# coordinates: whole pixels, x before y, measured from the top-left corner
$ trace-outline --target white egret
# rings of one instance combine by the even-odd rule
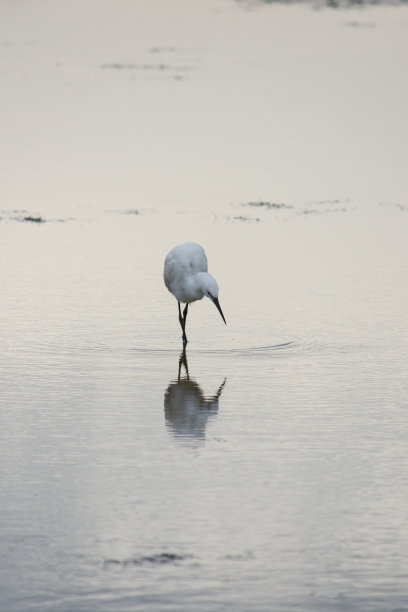
[[[225,324],[227,324],[218,300],[219,289],[216,281],[208,272],[208,267],[206,255],[204,250],[199,244],[191,242],[187,242],[173,248],[168,254],[165,259],[164,268],[164,282],[167,288],[174,296],[178,302],[179,320],[183,334],[183,341],[184,347],[187,343],[186,328],[186,321],[188,309],[188,305],[192,302],[199,300],[206,296],[211,299],[217,308]],[[186,304],[182,315],[180,303]]]

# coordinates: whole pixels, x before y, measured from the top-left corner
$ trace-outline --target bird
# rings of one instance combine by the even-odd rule
[[[226,321],[218,299],[219,289],[215,278],[208,273],[208,266],[206,254],[202,246],[193,242],[186,242],[173,248],[167,255],[165,259],[163,276],[165,285],[169,291],[176,298],[178,305],[179,320],[182,330],[183,347],[187,345],[186,322],[189,304],[195,301],[200,300],[204,297],[208,297],[215,305],[226,325]],[[181,310],[181,303],[186,304],[182,314]]]

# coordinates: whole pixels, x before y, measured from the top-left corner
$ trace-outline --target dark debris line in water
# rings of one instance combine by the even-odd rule
[[[265,201],[253,201],[251,202],[243,203],[242,206],[246,206],[262,208],[269,209],[267,210],[274,209],[276,210],[281,209],[289,209],[293,208],[293,206],[282,203],[269,202]]]
[[[166,63],[145,63],[123,62],[102,63],[101,68],[105,70],[128,72],[144,74],[157,74],[168,75],[176,80],[188,79],[188,73],[192,72],[195,68],[191,65],[186,64],[178,65],[174,65]]]
[[[27,214],[27,212],[23,210],[22,211],[14,210],[12,211],[1,211],[6,214],[4,217],[0,217],[0,219],[16,221],[21,222],[26,222],[39,224],[47,222],[41,215],[33,215]]]
[[[3,210],[0,212],[4,214],[0,219],[17,221],[24,222],[42,223],[45,222],[45,219],[39,215],[33,215],[29,214],[26,210]]]
[[[183,561],[192,558],[192,555],[182,555],[174,553],[158,553],[160,554],[149,555],[137,557],[133,559],[128,559],[123,561],[115,559],[108,559],[104,561],[104,565],[120,566],[124,567],[129,566],[152,565],[161,565],[171,563],[175,563]]]
[[[252,6],[264,4],[309,4],[314,8],[326,7],[330,8],[339,9],[354,7],[382,5],[395,6],[408,4],[408,0],[235,0],[240,4],[250,5]]]
[[[159,71],[172,69],[169,65],[163,64],[144,64],[128,63],[115,62],[111,63],[106,63],[101,65],[102,69],[117,70],[159,70]]]
[[[261,219],[257,217],[256,218],[252,218],[243,216],[234,216],[233,218],[232,216],[232,220],[238,221],[251,222],[260,222]]]
[[[25,223],[42,224],[50,222],[57,223],[62,223],[74,220],[73,218],[59,218],[47,219],[40,215],[36,214],[30,214],[25,210],[2,210],[0,213],[2,213],[2,216],[0,216],[0,221],[4,221],[7,222],[12,221],[16,222]]]
[[[24,217],[23,217],[22,221],[38,223],[43,223],[46,221],[40,216],[36,217],[30,216],[26,216]]]
[[[266,210],[292,210],[295,214],[302,215],[317,215],[332,212],[346,212],[349,208],[344,204],[348,203],[348,199],[329,199],[314,202],[312,203],[319,207],[308,207],[298,210],[292,205],[288,204],[265,201],[251,201],[240,205],[242,206],[251,207]],[[255,220],[245,217],[238,217],[238,216],[233,219],[240,220]],[[323,204],[327,207],[324,209],[320,208]],[[258,217],[256,220],[259,221]]]

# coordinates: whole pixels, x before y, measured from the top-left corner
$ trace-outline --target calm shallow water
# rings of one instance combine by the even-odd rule
[[[261,12],[210,3],[197,14],[180,2],[189,29],[167,12],[161,21],[147,8],[137,44],[132,37],[132,3],[122,2],[122,17],[101,2],[95,46],[88,44],[95,5],[84,2],[75,49],[69,35],[78,24],[68,5],[41,3],[40,14],[53,24],[62,15],[66,29],[42,33],[42,20],[5,5],[7,30],[1,38],[7,56],[1,67],[10,90],[26,96],[5,103],[12,121],[6,126],[8,151],[3,160],[4,190],[0,211],[1,276],[0,493],[0,609],[9,612],[35,610],[59,612],[281,610],[399,611],[408,609],[407,472],[406,446],[408,381],[407,361],[408,259],[404,119],[407,76],[397,71],[406,40],[407,12],[315,13],[304,8],[261,7]],[[187,239],[205,245],[211,271],[218,280],[227,327],[207,299],[191,306],[188,323],[189,346],[183,356],[176,302],[162,284],[162,264],[168,249]],[[174,59],[170,80],[145,59],[158,53]],[[345,87],[341,102],[321,74]],[[119,19],[124,33],[120,40],[108,38]],[[383,81],[374,84],[379,70],[393,87],[386,96]],[[288,33],[300,37],[300,51],[286,40]],[[288,100],[303,95],[304,107],[287,106]],[[367,112],[367,90],[378,93]],[[243,107],[232,104],[240,90],[245,99]],[[340,72],[327,70],[327,53]],[[271,30],[279,37],[277,62]],[[209,23],[215,36],[210,46],[207,36]],[[129,68],[108,67],[119,61]]]
[[[3,544],[2,603],[3,610],[213,610],[317,610],[403,610],[407,599],[406,482],[407,371],[405,358],[407,289],[403,281],[407,274],[406,212],[393,210],[375,211],[366,210],[304,220],[301,216],[246,226],[247,262],[240,260],[242,224],[202,222],[200,232],[217,240],[228,233],[229,251],[211,253],[210,266],[220,279],[222,304],[229,324],[225,327],[210,303],[195,304],[190,313],[190,343],[183,363],[175,302],[161,284],[161,268],[140,257],[148,242],[133,243],[133,234],[158,220],[153,214],[121,220],[79,224],[7,224],[7,236],[25,245],[25,261],[5,277],[15,306],[7,308],[9,325],[2,331],[2,480],[1,536]],[[282,261],[273,254],[291,241],[293,254]],[[274,247],[265,238],[277,224],[281,245]],[[244,284],[227,276],[238,260]],[[122,266],[111,253],[121,259],[133,247],[134,263]],[[95,249],[84,266],[82,255],[85,243]],[[301,248],[304,238],[317,240],[308,251]],[[332,237],[330,244],[321,238],[323,229]],[[393,229],[388,238],[383,230],[387,223]],[[104,256],[107,236],[112,251]]]

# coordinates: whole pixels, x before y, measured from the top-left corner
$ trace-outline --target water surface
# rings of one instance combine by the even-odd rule
[[[406,200],[406,71],[401,69],[406,46],[407,7],[315,12],[305,7],[262,6],[252,11],[234,3],[150,3],[142,9],[131,3],[88,2],[72,12],[69,2],[2,4],[2,31],[5,125],[0,213],[1,275],[0,435],[1,441],[0,608],[6,612],[34,610],[61,612],[284,610],[385,612],[408,609],[407,478],[406,440],[407,414],[408,210]],[[187,352],[183,355],[176,303],[162,282],[163,260],[170,247],[192,239],[206,246],[210,272],[217,278],[226,326],[208,299],[189,308]]]

